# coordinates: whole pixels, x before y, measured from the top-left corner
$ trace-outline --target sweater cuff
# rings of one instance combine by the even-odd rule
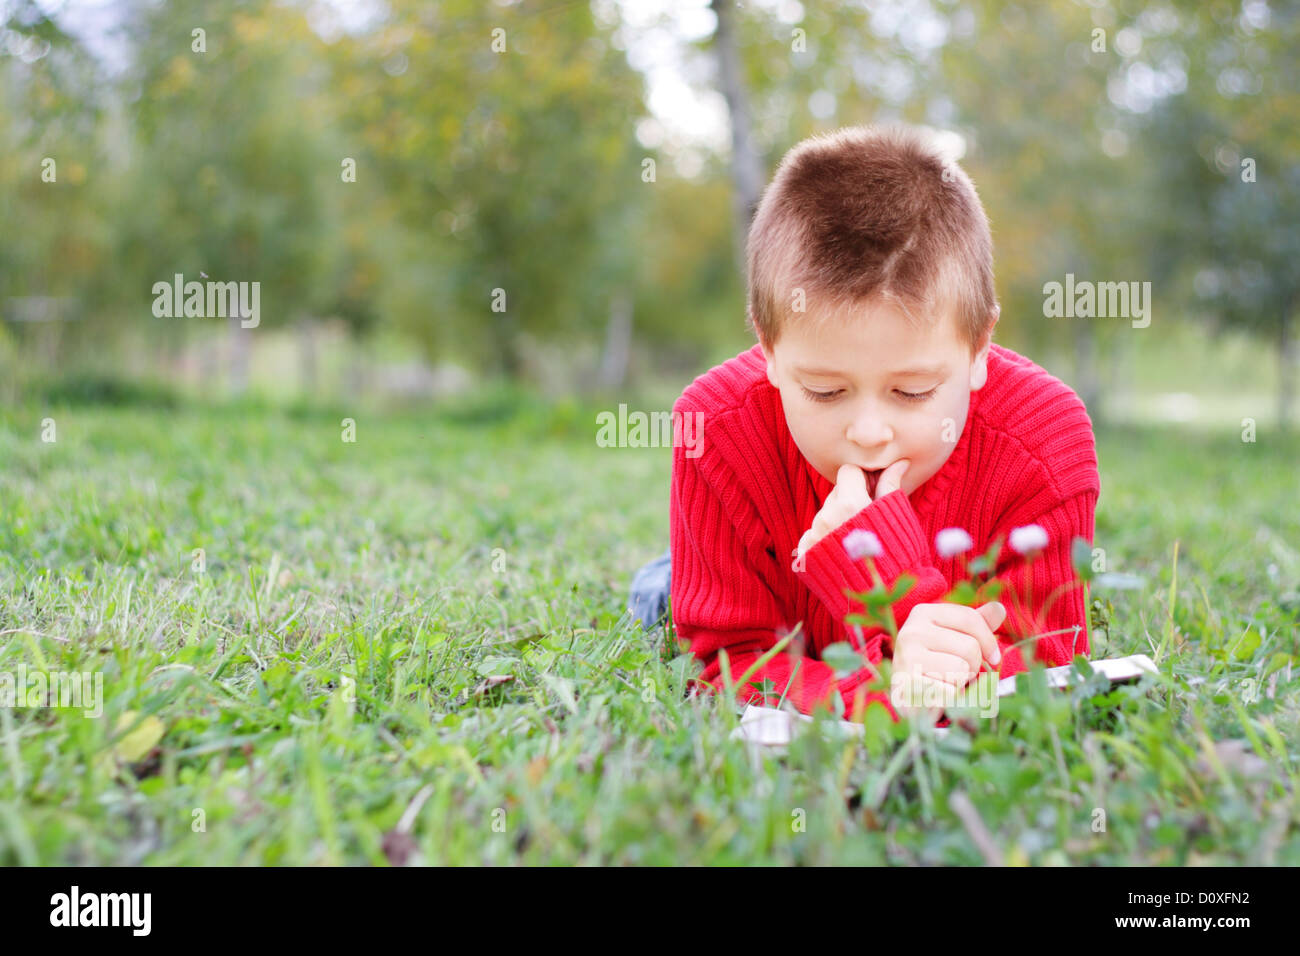
[[[906,494],[898,489],[872,502],[851,519],[815,543],[804,555],[803,570],[796,573],[839,623],[853,609],[847,591],[868,591],[876,584],[868,570],[866,559],[851,559],[843,544],[844,537],[857,530],[872,531],[881,543],[881,554],[871,559],[886,587],[891,587],[903,572],[918,574],[929,562],[928,541],[924,530]]]

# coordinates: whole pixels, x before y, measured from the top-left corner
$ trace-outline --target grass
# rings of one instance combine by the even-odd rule
[[[356,411],[356,443],[342,442],[341,414],[232,405],[90,404],[58,395],[54,406],[0,408],[0,673],[27,669],[102,673],[103,716],[56,708],[0,708],[0,864],[872,864],[1199,864],[1300,864],[1295,681],[1300,590],[1300,511],[1295,504],[1296,439],[1130,426],[1098,435],[1103,479],[1096,538],[1110,569],[1143,576],[1145,589],[1094,592],[1094,657],[1149,652],[1168,677],[1157,685],[1050,692],[1038,685],[1003,702],[1000,715],[937,739],[908,726],[871,722],[861,744],[800,736],[784,757],[754,755],[729,738],[739,710],[720,697],[685,699],[682,691],[699,666],[661,632],[643,632],[621,615],[630,575],[667,544],[668,450],[597,448],[594,407],[526,401],[515,395],[421,413]],[[57,441],[41,442],[42,419],[54,419]]]

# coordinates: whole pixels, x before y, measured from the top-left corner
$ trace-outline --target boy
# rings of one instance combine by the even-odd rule
[[[922,129],[854,126],[801,142],[786,155],[759,205],[748,236],[748,323],[759,344],[694,380],[673,406],[674,415],[696,412],[703,427],[693,458],[675,442],[670,503],[671,609],[677,635],[706,666],[699,680],[723,688],[719,651],[725,648],[733,681],[800,621],[804,626],[792,645],[762,666],[737,690],[741,700],[775,705],[782,696],[805,714],[840,694],[849,720],[878,700],[898,719],[889,691],[866,692],[876,662],[891,655],[895,678],[963,688],[985,664],[1006,677],[1027,668],[1017,640],[1051,631],[1028,646],[1051,667],[1087,654],[1085,593],[1071,566],[1071,541],[1079,535],[1092,544],[1099,479],[1091,421],[1075,392],[1028,359],[990,341],[997,316],[990,229],[973,184]],[[873,587],[864,551],[887,588],[905,573],[917,581],[893,607],[898,639],[882,628],[845,625],[845,615],[863,608],[844,593]],[[975,608],[942,601],[966,565],[1002,537],[995,574],[1005,587],[998,600]],[[820,653],[837,642],[850,642],[864,666],[839,682]]]

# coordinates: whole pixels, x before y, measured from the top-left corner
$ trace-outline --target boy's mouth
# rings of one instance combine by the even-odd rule
[[[867,485],[870,497],[874,500],[876,495],[876,486],[883,469],[880,470],[866,471]]]

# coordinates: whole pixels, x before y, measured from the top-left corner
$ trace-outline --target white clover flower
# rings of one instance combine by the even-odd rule
[[[960,527],[951,527],[941,530],[936,536],[935,543],[938,554],[943,558],[949,558],[970,550],[975,546],[969,533]]]
[[[875,533],[866,530],[858,529],[845,534],[842,542],[845,550],[851,559],[859,560],[865,557],[878,557],[882,552],[881,542]]]
[[[1009,540],[1010,547],[1018,553],[1023,555],[1041,550],[1048,545],[1048,535],[1044,528],[1037,524],[1030,524],[1014,528],[1010,533]]]

